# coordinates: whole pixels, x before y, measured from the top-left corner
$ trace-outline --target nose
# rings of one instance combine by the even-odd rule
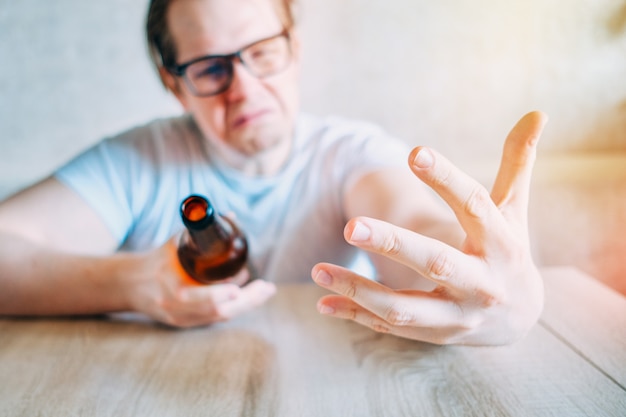
[[[240,60],[234,60],[233,65],[233,78],[231,84],[225,94],[229,101],[238,101],[246,98],[259,88],[261,81],[248,70]]]

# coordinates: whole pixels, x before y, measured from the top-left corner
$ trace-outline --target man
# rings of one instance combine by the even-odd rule
[[[0,207],[0,314],[22,315],[78,314],[134,310],[170,325],[188,327],[231,318],[263,303],[275,292],[274,282],[302,279],[310,273],[317,284],[338,293],[319,300],[319,312],[353,320],[382,332],[435,343],[507,344],[522,337],[537,320],[543,301],[542,283],[529,251],[526,215],[530,176],[538,137],[546,119],[541,113],[530,113],[522,119],[507,138],[501,167],[491,195],[437,152],[422,147],[406,152],[400,143],[373,126],[337,119],[320,120],[299,112],[297,86],[300,45],[288,0],[152,0],[147,23],[148,37],[163,83],[177,98],[189,115],[156,121],[100,143],[40,183],[8,199]],[[232,211],[250,238],[251,265],[259,277],[241,288],[233,283],[209,286],[193,285],[183,278],[176,256],[176,237],[182,226],[177,212],[180,201],[190,193],[207,194],[220,211]],[[354,258],[356,247],[368,251],[376,269],[377,282],[346,268]],[[440,195],[453,211],[433,200],[427,185]]]

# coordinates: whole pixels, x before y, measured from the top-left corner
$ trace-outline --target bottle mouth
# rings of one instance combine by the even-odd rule
[[[187,228],[195,229],[196,230],[203,229],[210,225],[215,221],[214,210],[207,198],[199,195],[191,195],[184,199],[180,208],[181,215],[183,222]]]

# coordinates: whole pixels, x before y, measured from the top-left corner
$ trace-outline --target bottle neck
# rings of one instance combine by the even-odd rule
[[[208,227],[214,223],[216,216],[215,210],[208,200],[205,197],[197,195],[191,195],[182,202],[180,210],[183,222],[189,230],[202,230]]]
[[[215,215],[212,222],[202,229],[196,228],[188,228],[188,232],[191,240],[196,248],[201,252],[205,253],[214,252],[222,252],[229,244],[232,231],[230,224],[218,215]]]

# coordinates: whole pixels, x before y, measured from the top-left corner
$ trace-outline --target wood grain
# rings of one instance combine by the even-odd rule
[[[606,373],[626,390],[626,297],[604,285],[600,285],[592,278],[574,268],[549,268],[543,270],[546,293],[546,301],[541,324],[569,342],[578,352]]]
[[[512,346],[491,348],[441,347],[378,334],[356,324],[318,315],[314,304],[324,291],[312,285],[280,286],[277,296],[266,306],[231,322],[193,330],[174,330],[126,315],[104,318],[29,320],[0,320],[0,416],[374,416],[623,416],[626,409],[626,392],[610,371],[620,359],[619,339],[608,333],[598,342],[597,353],[619,355],[601,362],[585,352],[585,325],[575,329],[582,334],[558,333],[560,328],[571,329],[566,319],[561,320],[551,294],[544,319],[551,327],[536,326],[526,339]],[[547,280],[550,293],[559,288],[561,272],[555,271]],[[579,309],[590,314],[602,305],[599,301],[582,305]],[[579,274],[563,273],[564,280],[579,281]]]

